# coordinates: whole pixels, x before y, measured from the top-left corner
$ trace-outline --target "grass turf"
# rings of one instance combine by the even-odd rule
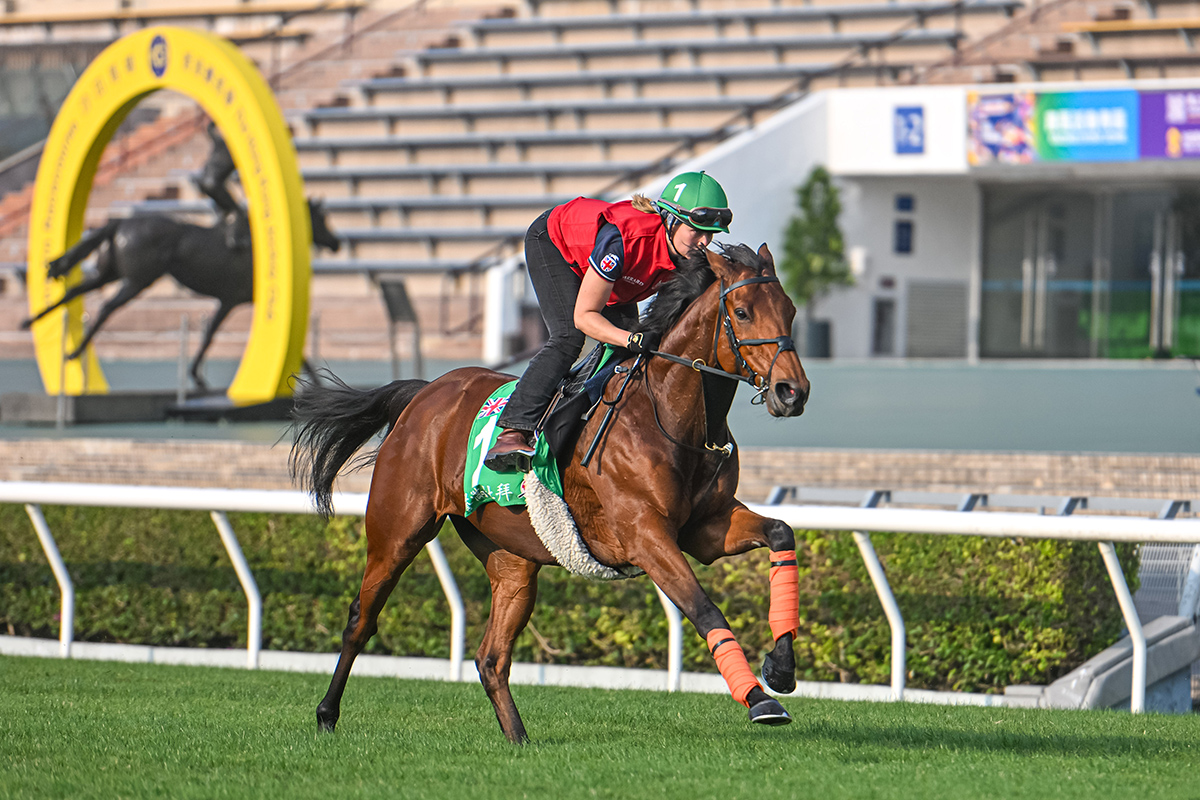
[[[351,677],[336,734],[316,735],[314,709],[327,684],[327,676],[180,667],[0,657],[0,797],[266,797],[539,798],[843,798],[1197,798],[1195,773],[1200,762],[1200,718],[1104,712],[1062,712],[784,699],[796,722],[783,728],[754,727],[729,697],[517,686],[513,691],[534,742],[522,748],[505,743],[480,686]]]

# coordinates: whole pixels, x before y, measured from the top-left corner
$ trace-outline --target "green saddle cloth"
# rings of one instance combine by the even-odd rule
[[[502,473],[493,471],[484,465],[484,459],[499,435],[498,419],[518,381],[514,380],[497,388],[478,411],[470,432],[464,479],[464,490],[467,516],[488,502],[496,502],[503,506],[526,506],[523,485],[524,475],[517,473]],[[545,437],[539,434],[536,440],[532,469],[540,482],[561,497],[563,492],[558,466]]]

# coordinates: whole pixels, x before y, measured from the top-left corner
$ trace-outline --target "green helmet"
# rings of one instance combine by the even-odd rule
[[[732,215],[725,192],[715,179],[701,171],[683,173],[676,176],[667,183],[657,203],[659,207],[684,222],[699,230],[728,233]]]

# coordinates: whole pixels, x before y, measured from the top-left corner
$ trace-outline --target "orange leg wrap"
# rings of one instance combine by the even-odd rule
[[[794,637],[798,635],[799,621],[799,601],[797,557],[794,550],[769,552],[771,565],[769,575],[770,592],[769,621],[772,634],[776,640],[783,635],[790,632]]]
[[[743,705],[749,707],[747,697],[753,688],[762,688],[751,670],[743,651],[729,629],[714,629],[706,636],[708,647],[713,655],[719,670],[726,682],[733,698]]]

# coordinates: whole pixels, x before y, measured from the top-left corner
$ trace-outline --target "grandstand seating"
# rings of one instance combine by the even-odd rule
[[[482,103],[465,106],[440,105],[418,106],[382,106],[316,109],[303,113],[309,136],[380,135],[404,136],[437,133],[457,134],[491,130],[512,131],[625,127],[644,126],[696,125],[710,121],[714,116],[744,109],[747,104],[764,104],[770,96],[709,96],[666,98],[617,98],[597,100],[571,98],[534,104]]]
[[[334,15],[349,18],[366,8],[364,0],[321,0],[317,2],[269,2],[207,3],[191,7],[174,3],[158,8],[94,8],[44,13],[16,13],[0,14],[0,35],[10,37],[34,31],[43,33],[47,40],[54,40],[65,30],[77,33],[81,30],[102,33],[114,38],[135,29],[157,24],[199,23],[206,29],[221,32],[247,23],[256,24],[266,21],[276,27],[284,27],[297,18]]]
[[[309,194],[324,196],[333,222],[351,246],[313,262],[317,273],[461,272],[481,257],[513,251],[526,224],[541,210],[578,194],[622,193],[768,115],[809,89],[850,85],[885,85],[926,80],[938,65],[988,64],[996,76],[1009,77],[1024,69],[1048,77],[1061,68],[1101,73],[1092,61],[1160,70],[1173,58],[1187,64],[1188,52],[1119,51],[1131,34],[1115,22],[1136,22],[1137,36],[1185,36],[1192,29],[1132,18],[1185,7],[1155,0],[1128,13],[1129,20],[1109,19],[1122,5],[1051,0],[1034,13],[1020,0],[908,0],[801,3],[790,0],[523,0],[521,7],[455,7],[431,23],[413,17],[358,38],[352,53],[331,48],[349,19],[362,31],[387,15],[361,0],[330,2],[158,3],[119,13],[91,10],[108,37],[120,26],[170,20],[245,35],[272,23],[282,30],[315,32],[285,55],[279,99],[296,133],[296,144]],[[172,153],[93,192],[93,205],[117,204],[120,209],[200,214],[206,207],[188,180],[208,150],[199,132]],[[55,17],[50,31],[60,44],[83,29]],[[174,186],[174,199],[144,200],[165,182]],[[1086,43],[1092,52],[1062,50],[1062,41]],[[20,27],[6,28],[0,15],[0,42]],[[978,80],[981,73],[955,73],[957,79]],[[325,53],[288,73],[289,65]]]
[[[1125,78],[1148,77],[1180,77],[1200,74],[1200,65],[1196,56],[1194,38],[1200,31],[1200,17],[1166,19],[1101,19],[1062,25],[1065,34],[1074,34],[1073,40],[1067,38],[1057,52],[1042,54],[1029,61],[1029,68],[1037,77],[1049,79],[1066,74],[1078,79],[1094,79],[1104,75]],[[1084,46],[1075,48],[1074,40],[1080,41]]]
[[[484,21],[470,26],[469,31],[476,47],[514,42],[526,44],[564,44],[645,39],[647,32],[665,31],[677,36],[722,38],[735,32],[745,36],[835,33],[856,30],[875,30],[886,20],[905,20],[915,17],[927,22],[947,17],[958,17],[965,23],[974,17],[992,17],[997,10],[1009,16],[1023,4],[1014,0],[989,0],[960,3],[941,0],[900,0],[896,2],[823,5],[718,8],[712,10],[637,14],[632,18],[615,14],[558,18],[503,18]]]

